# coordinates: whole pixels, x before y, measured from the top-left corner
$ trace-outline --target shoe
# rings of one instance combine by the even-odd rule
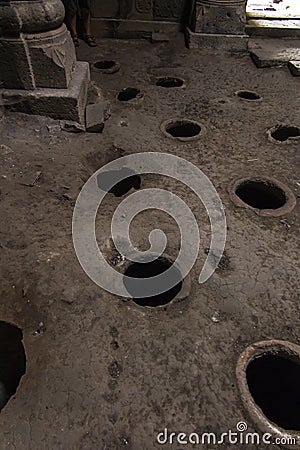
[[[83,38],[84,42],[91,47],[96,47],[97,45],[96,41],[94,36],[88,35],[84,35]]]

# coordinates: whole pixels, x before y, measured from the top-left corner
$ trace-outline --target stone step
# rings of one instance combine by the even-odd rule
[[[285,20],[255,19],[251,19],[247,21],[246,30],[247,34],[251,36],[263,36],[276,37],[300,37],[300,19],[290,20]]]
[[[249,39],[248,48],[252,58],[257,66],[258,67],[269,67],[282,66],[286,65],[290,61],[300,61],[300,39],[278,39],[253,37]]]

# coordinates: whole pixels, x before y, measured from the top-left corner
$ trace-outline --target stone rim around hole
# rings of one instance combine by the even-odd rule
[[[300,130],[297,126],[281,124],[282,125],[277,125],[267,130],[267,135],[269,140],[273,143],[280,144],[280,145],[294,142],[298,142],[299,139],[300,141]]]
[[[232,202],[237,206],[253,210],[260,216],[269,216],[278,217],[287,214],[293,210],[297,203],[296,198],[290,188],[274,178],[268,177],[251,177],[235,180],[234,180],[229,184],[228,189],[229,196]],[[277,194],[277,197],[278,204],[276,208],[264,207],[269,205],[264,205],[261,196],[256,196],[257,192],[264,188],[267,190],[274,188],[273,194],[275,199]],[[251,193],[252,198],[253,199],[262,204],[257,203],[257,207],[253,204],[247,203],[241,194],[241,190],[245,190],[246,185],[253,186],[253,189]],[[257,187],[257,190],[254,188]]]
[[[236,375],[238,387],[244,407],[254,422],[263,433],[270,433],[275,437],[282,438],[287,436],[294,439],[298,442],[299,434],[296,434],[296,430],[289,430],[281,427],[277,424],[273,422],[266,416],[253,397],[248,384],[247,373],[247,368],[254,360],[264,356],[265,355],[277,355],[284,358],[292,360],[299,365],[300,363],[300,346],[296,344],[286,341],[273,339],[271,340],[258,342],[251,345],[246,348],[239,357],[236,367]],[[284,447],[290,448],[294,448],[293,446],[285,445],[283,444]]]
[[[174,118],[165,121],[161,124],[160,128],[164,135],[171,139],[180,141],[185,142],[197,140],[205,134],[206,132],[205,126],[197,121],[184,118]]]
[[[157,78],[155,84],[156,86],[161,87],[168,89],[181,88],[185,87],[185,84],[183,79],[179,77],[167,76],[164,76]]]
[[[235,94],[242,100],[250,102],[258,102],[262,101],[262,97],[260,95],[253,91],[247,90],[238,90]]]

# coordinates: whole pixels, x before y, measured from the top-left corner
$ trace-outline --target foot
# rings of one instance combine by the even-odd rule
[[[77,35],[72,35],[72,39],[75,47],[79,47],[79,40]]]
[[[88,45],[91,47],[96,47],[97,45],[96,41],[94,36],[88,35],[84,35],[83,39],[87,44]]]

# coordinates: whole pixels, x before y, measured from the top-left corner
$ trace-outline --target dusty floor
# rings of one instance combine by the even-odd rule
[[[187,445],[157,445],[155,436],[166,427],[173,432],[225,432],[244,419],[252,432],[255,428],[242,405],[236,384],[235,369],[237,359],[246,346],[259,340],[277,338],[299,343],[299,294],[298,290],[299,202],[290,214],[277,218],[260,217],[250,210],[236,207],[229,199],[227,188],[232,179],[250,176],[272,176],[284,183],[299,197],[299,142],[278,145],[268,141],[265,130],[279,123],[300,124],[299,79],[293,78],[287,69],[257,69],[248,55],[211,53],[187,50],[182,41],[180,45],[103,40],[96,49],[89,50],[81,43],[79,59],[99,60],[111,58],[120,62],[120,71],[112,75],[92,71],[92,78],[111,102],[112,117],[106,122],[103,134],[70,134],[61,130],[57,121],[8,112],[1,134],[0,212],[1,274],[1,320],[15,324],[22,329],[27,359],[27,367],[16,394],[1,412],[1,449],[31,450],[54,449],[111,450],[125,448],[139,450],[193,448]],[[225,206],[228,224],[227,263],[205,285],[199,285],[197,280],[210,239],[209,223],[202,205],[184,186],[169,179],[150,175],[142,176],[142,187],[162,187],[178,194],[192,209],[198,221],[203,238],[197,262],[192,271],[192,286],[188,299],[163,309],[145,309],[100,290],[82,271],[72,246],[71,223],[74,203],[84,183],[97,168],[121,155],[148,151],[163,151],[184,157],[202,169],[214,184]],[[167,254],[176,257],[179,245],[177,225],[165,214],[148,212],[136,218],[132,236],[136,245],[145,246],[151,228],[162,227],[168,236]],[[200,121],[208,132],[197,141],[187,143],[170,140],[160,132],[160,122],[173,117],[186,117]],[[99,212],[97,232],[100,246],[104,246],[109,238],[111,216],[121,199],[109,194]],[[185,79],[186,89],[165,89],[154,85],[152,76],[175,75]],[[145,98],[138,104],[118,103],[116,96],[122,87],[139,87]],[[240,89],[251,89],[263,96],[263,101],[255,103],[242,101],[234,93]],[[215,448],[219,446],[208,445],[201,448]]]

